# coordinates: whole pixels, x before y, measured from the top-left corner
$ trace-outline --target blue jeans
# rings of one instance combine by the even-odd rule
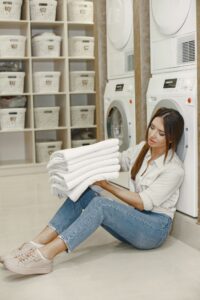
[[[69,252],[70,252],[93,233],[99,226],[101,226],[116,238],[133,246],[139,249],[151,249],[156,248],[163,244],[167,237],[171,228],[172,220],[168,215],[146,211],[140,211],[128,205],[101,196],[95,191],[89,188],[83,194],[76,203],[68,199],[66,200],[49,223],[49,226],[55,230],[66,244]]]

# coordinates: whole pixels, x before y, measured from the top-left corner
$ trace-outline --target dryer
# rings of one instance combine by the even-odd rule
[[[197,217],[198,213],[198,168],[197,145],[198,141],[197,130],[197,100],[196,77],[196,71],[183,71],[185,72],[163,74],[161,75],[154,75],[150,80],[147,93],[147,120],[149,121],[152,115],[158,108],[163,107],[173,108],[179,111],[183,116],[185,123],[184,133],[178,146],[177,153],[184,164],[185,172],[184,182],[183,183],[180,190],[180,196],[177,209],[182,212],[193,217]]]
[[[120,142],[120,151],[126,150],[130,146],[135,144],[135,103],[134,96],[135,98],[134,77],[130,78],[126,78],[113,80],[109,80],[106,86],[104,97],[104,118],[105,138],[118,138]]]
[[[134,53],[133,46],[133,0],[106,0],[106,17],[107,39],[107,78],[112,79],[125,77],[133,75],[134,64],[133,53]]]
[[[177,71],[190,69],[196,65],[196,0],[150,0],[150,30],[151,52],[151,70],[152,74],[163,72],[170,72],[174,70]]]

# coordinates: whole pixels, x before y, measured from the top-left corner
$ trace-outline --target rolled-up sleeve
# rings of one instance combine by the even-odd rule
[[[141,199],[143,203],[144,209],[145,210],[149,211],[153,209],[153,207],[158,207],[167,200],[171,198],[173,195],[180,187],[184,177],[184,170],[180,167],[177,166],[177,168],[170,168],[167,170],[163,170],[163,171],[153,183],[146,189],[139,193]]]

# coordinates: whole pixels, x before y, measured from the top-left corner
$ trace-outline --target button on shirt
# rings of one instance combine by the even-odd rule
[[[144,210],[151,211],[159,213],[163,213],[173,218],[179,196],[179,190],[183,180],[184,176],[184,171],[183,164],[175,152],[172,158],[172,150],[168,150],[168,155],[165,161],[164,160],[165,155],[160,156],[160,157],[149,164],[148,163],[151,158],[151,154],[150,149],[145,156],[141,167],[134,181],[131,179],[131,175],[130,173],[129,187],[130,191],[134,192],[139,193],[144,206]],[[141,150],[145,143],[146,142],[141,142],[141,143],[121,153],[120,157],[121,171],[127,171],[131,172],[132,167]]]

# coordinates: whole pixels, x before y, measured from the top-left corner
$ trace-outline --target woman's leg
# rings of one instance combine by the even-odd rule
[[[46,246],[41,248],[41,252],[47,257],[51,259],[57,254],[65,250],[71,251],[74,249],[83,241],[88,237],[100,226],[104,227],[108,231],[116,237],[118,236],[120,240],[123,240],[140,249],[150,249],[155,248],[162,244],[167,237],[171,224],[171,219],[167,216],[154,213],[141,212],[131,207],[119,202],[101,197],[95,197],[77,219],[52,242]]]
[[[35,242],[41,244],[46,244],[50,242],[55,239],[58,235],[60,233],[70,226],[80,215],[83,209],[89,204],[92,199],[98,195],[98,193],[89,188],[82,194],[82,195],[78,201],[74,202],[68,198],[58,210],[47,226],[32,240]]]

